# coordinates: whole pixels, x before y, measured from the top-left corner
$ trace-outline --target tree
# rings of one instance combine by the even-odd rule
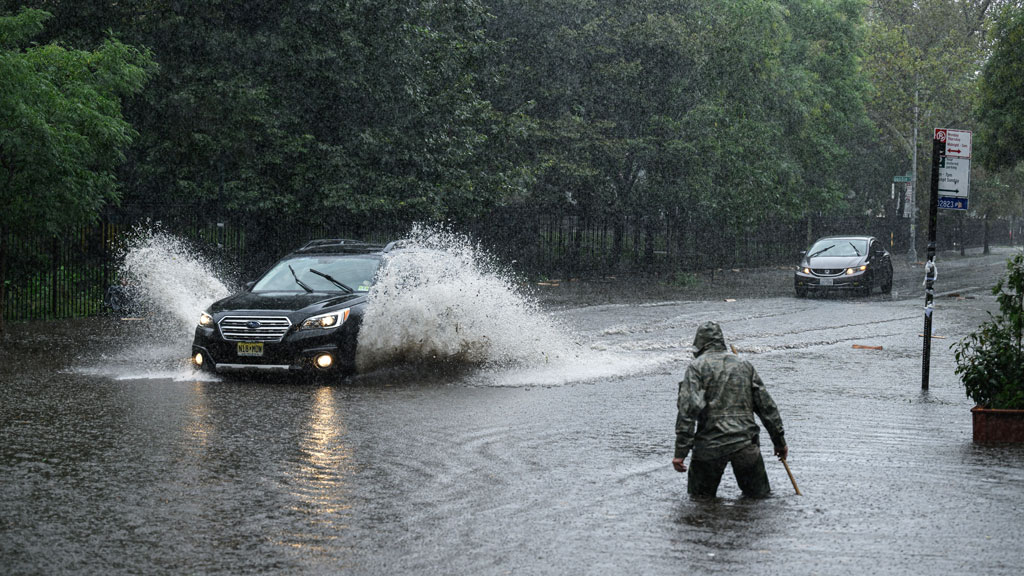
[[[991,56],[985,64],[982,73],[978,114],[980,122],[978,137],[978,156],[988,169],[1012,168],[1024,158],[1024,5],[1007,5],[1000,15],[992,35],[994,43]]]
[[[7,240],[11,233],[26,235],[55,235],[96,219],[104,205],[118,202],[119,194],[115,173],[135,133],[122,116],[122,99],[140,91],[154,69],[149,53],[123,44],[110,36],[94,51],[68,50],[56,44],[29,45],[29,40],[40,33],[50,14],[39,10],[23,9],[14,16],[0,16],[0,141],[0,236],[0,311],[3,307],[6,292]]]
[[[916,200],[919,206],[927,201],[927,194],[919,192],[928,189],[928,170],[922,167],[930,158],[932,129],[939,127],[971,127],[974,123],[973,113],[977,73],[985,57],[984,32],[991,19],[992,0],[874,0],[870,3],[864,67],[873,87],[868,104],[869,115],[881,131],[881,144],[891,157],[903,159],[890,176],[916,169]],[[927,215],[927,209],[917,211],[917,215]]]

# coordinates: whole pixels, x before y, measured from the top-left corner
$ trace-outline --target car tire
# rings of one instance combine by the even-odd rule
[[[798,298],[806,298],[808,293],[807,288],[796,287],[795,290],[795,296]]]
[[[885,280],[881,286],[881,292],[884,294],[890,294],[892,290],[893,280],[893,271],[892,266],[890,263],[888,273]]]

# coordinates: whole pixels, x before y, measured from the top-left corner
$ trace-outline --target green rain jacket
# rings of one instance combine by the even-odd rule
[[[720,326],[713,322],[706,322],[699,327],[694,342],[695,356],[679,385],[674,458],[685,458],[692,448],[695,459],[707,460],[726,456],[751,444],[759,444],[759,428],[754,419],[754,414],[758,415],[776,447],[785,447],[783,424],[777,407],[754,368],[748,361],[728,352]],[[696,420],[696,436],[693,428]]]

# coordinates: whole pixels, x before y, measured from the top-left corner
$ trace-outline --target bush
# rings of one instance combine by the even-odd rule
[[[992,291],[997,297],[1000,309],[999,316],[990,315],[990,320],[982,324],[979,329],[952,346],[957,366],[955,371],[960,377],[966,389],[966,394],[981,407],[1001,409],[1024,409],[1024,354],[1022,350],[1022,333],[1024,329],[1024,254],[1019,253],[1007,261],[1008,275],[997,282]]]

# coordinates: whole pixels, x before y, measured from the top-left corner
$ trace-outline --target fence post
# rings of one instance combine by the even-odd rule
[[[59,257],[58,250],[58,241],[56,236],[51,237],[51,271],[50,294],[50,311],[53,318],[57,318],[57,310],[58,300],[57,296],[58,280],[58,261]]]

